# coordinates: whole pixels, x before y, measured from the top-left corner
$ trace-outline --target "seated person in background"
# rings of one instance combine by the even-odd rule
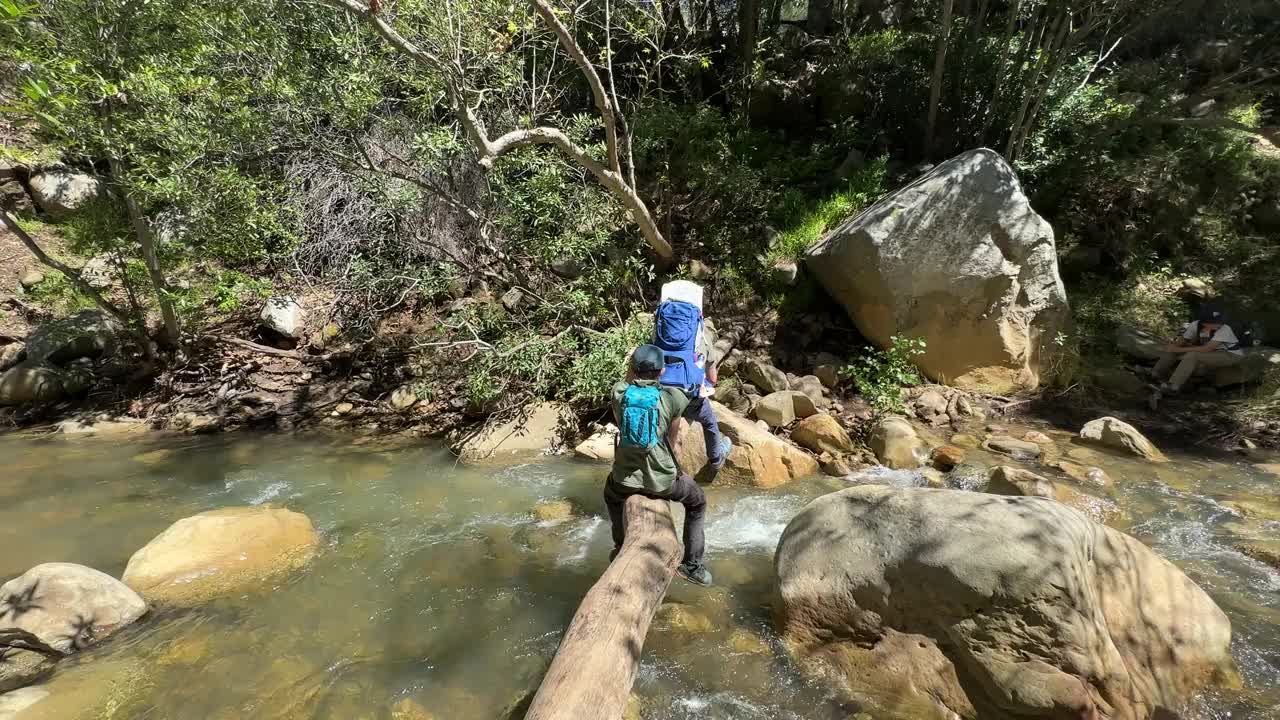
[[[682,503],[685,510],[683,534],[684,558],[678,569],[680,575],[691,582],[704,586],[712,584],[712,577],[703,564],[705,550],[704,531],[706,497],[701,487],[678,466],[679,438],[688,421],[683,417],[691,399],[681,388],[660,384],[659,378],[667,371],[663,349],[653,345],[642,345],[633,352],[627,381],[618,383],[612,390],[613,411],[619,430],[612,469],[604,488],[604,497],[610,519],[613,543],[611,562],[621,549],[625,536],[623,519],[625,499],[635,494]]]
[[[1239,364],[1244,359],[1244,351],[1236,334],[1228,324],[1222,311],[1211,305],[1205,305],[1200,310],[1197,320],[1187,324],[1175,343],[1166,347],[1162,356],[1153,370],[1153,374],[1158,380],[1172,374],[1159,388],[1164,393],[1178,393],[1197,370],[1222,368]]]

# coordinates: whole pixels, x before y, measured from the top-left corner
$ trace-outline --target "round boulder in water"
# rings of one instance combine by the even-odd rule
[[[148,610],[146,602],[122,582],[97,570],[73,563],[43,563],[0,586],[0,631],[15,628],[31,633],[44,643],[63,653],[70,653],[84,648],[142,617]]]
[[[1234,678],[1229,620],[1208,595],[1176,567],[1138,541],[1056,502],[1037,497],[1006,497],[944,489],[861,486],[820,497],[797,514],[784,531],[775,556],[781,629],[789,649],[814,673],[836,681],[849,701],[878,711],[876,717],[933,718],[1152,718],[1158,708],[1177,708],[1205,685]]]
[[[313,557],[319,544],[319,536],[307,515],[280,508],[262,506],[224,508],[203,513],[177,521],[130,558],[123,577],[124,582],[150,600],[177,605],[193,605],[221,595],[253,589],[268,580],[305,566]]]

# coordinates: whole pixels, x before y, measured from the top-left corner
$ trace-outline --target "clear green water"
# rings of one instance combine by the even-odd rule
[[[18,716],[22,718],[389,718],[409,700],[439,720],[498,719],[536,686],[565,625],[606,562],[609,540],[599,493],[604,467],[560,459],[508,467],[462,467],[442,448],[379,449],[344,441],[245,435],[194,440],[46,440],[0,437],[0,580],[45,561],[79,562],[119,577],[130,555],[176,519],[221,506],[274,503],[309,514],[324,536],[324,550],[306,571],[262,592],[222,600],[195,610],[161,611],[61,667],[46,699]],[[846,480],[814,478],[775,491],[711,489],[707,555],[718,585],[709,591],[676,581],[666,598],[703,630],[661,614],[649,633],[636,690],[645,720],[847,718],[823,690],[805,683],[783,654],[770,628],[772,552],[785,522],[811,498],[852,482],[921,483],[913,473],[879,471]],[[1117,481],[1112,499],[1129,517],[1115,522],[1182,567],[1209,591],[1232,618],[1245,689],[1205,695],[1188,714],[1196,718],[1274,718],[1280,713],[1280,573],[1231,549],[1236,537],[1275,537],[1280,522],[1242,518],[1218,501],[1244,497],[1277,504],[1276,482],[1240,462],[1185,459],[1161,468],[1107,456],[1105,467]],[[579,514],[559,522],[537,522],[529,511],[537,501],[574,500]],[[997,461],[976,452],[978,466]]]

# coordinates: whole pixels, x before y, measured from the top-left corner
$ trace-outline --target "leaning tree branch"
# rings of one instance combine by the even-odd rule
[[[83,278],[79,272],[63,263],[49,256],[6,210],[0,208],[0,220],[41,263],[61,273],[80,292],[91,299],[96,305],[109,314],[132,332],[148,357],[154,357],[154,351],[149,339],[121,309],[105,298]]]
[[[459,60],[446,61],[437,55],[421,48],[403,36],[373,10],[354,0],[322,0],[333,7],[348,12],[372,26],[385,40],[417,63],[442,76],[450,104],[478,156],[481,167],[490,169],[501,155],[517,147],[543,144],[552,145],[587,170],[626,207],[648,244],[663,262],[671,262],[674,251],[659,229],[647,206],[621,172],[618,161],[616,114],[598,74],[568,30],[544,0],[531,0],[541,16],[556,34],[564,48],[579,66],[590,85],[605,126],[608,152],[607,166],[598,162],[557,128],[539,127],[512,131],[491,141],[482,120],[466,100],[463,69]]]

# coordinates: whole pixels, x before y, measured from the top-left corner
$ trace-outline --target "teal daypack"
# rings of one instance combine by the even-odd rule
[[[624,448],[651,449],[659,443],[659,403],[661,396],[661,388],[654,386],[641,386],[632,384],[628,386],[622,398],[621,407],[620,447]]]

